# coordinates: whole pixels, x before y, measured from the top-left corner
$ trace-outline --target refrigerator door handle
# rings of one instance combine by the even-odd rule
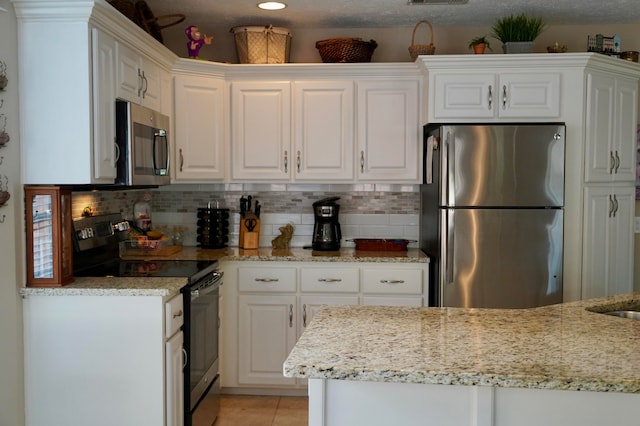
[[[447,236],[444,242],[443,252],[447,253],[446,254],[446,272],[445,276],[446,280],[445,285],[453,283],[454,279],[453,275],[454,275],[453,265],[454,253],[455,230],[454,229],[454,210],[449,209],[445,212],[446,216],[444,222],[445,231]]]
[[[446,206],[450,207],[455,205],[455,158],[454,160],[455,152],[455,136],[451,130],[447,130],[445,143],[444,156],[441,163],[443,170],[443,176],[447,176],[447,179],[442,179],[443,185],[442,192]]]

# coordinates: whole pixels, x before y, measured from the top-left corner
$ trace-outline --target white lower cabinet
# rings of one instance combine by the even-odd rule
[[[584,220],[584,232],[585,258],[583,262],[583,299],[593,298],[633,292],[633,274],[634,266],[633,262],[634,236],[632,232],[635,213],[635,188],[631,186],[622,184],[617,186],[586,186],[585,191]]]
[[[350,262],[329,262],[243,261],[227,262],[223,261],[221,267],[225,274],[225,285],[222,289],[223,295],[221,299],[224,321],[221,334],[221,375],[222,387],[228,391],[239,393],[304,393],[308,381],[284,377],[282,373],[283,362],[318,310],[324,305],[352,305],[365,304],[411,306],[426,306],[428,263],[415,263],[386,264]]]
[[[239,295],[238,300],[239,325],[238,364],[238,385],[280,385],[295,384],[295,379],[284,377],[282,373],[282,364],[295,344],[297,338],[295,318],[296,300],[295,295]]]
[[[25,406],[26,426],[45,426],[54,425],[77,426],[150,425],[183,426],[183,385],[182,366],[184,361],[182,347],[183,335],[182,294],[166,302],[161,296],[53,295],[25,295],[23,301],[24,330]]]

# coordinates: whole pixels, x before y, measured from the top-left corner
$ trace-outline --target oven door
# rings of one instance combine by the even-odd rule
[[[186,317],[185,332],[185,349],[187,353],[187,362],[185,368],[185,426],[211,426],[217,416],[219,409],[219,370],[218,353],[219,339],[218,335],[219,327],[219,288],[222,283],[222,273],[216,272],[196,283],[187,287],[184,300]]]

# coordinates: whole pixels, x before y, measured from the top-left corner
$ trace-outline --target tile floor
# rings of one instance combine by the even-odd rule
[[[221,395],[221,404],[220,413],[213,426],[308,426],[308,398],[303,396],[297,397],[226,395]]]

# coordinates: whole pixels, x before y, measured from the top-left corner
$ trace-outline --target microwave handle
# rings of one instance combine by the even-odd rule
[[[165,145],[166,159],[163,169],[168,171],[169,165],[169,152],[168,139],[165,132],[154,132],[153,144],[152,148],[153,156],[152,154],[153,162],[153,166],[154,172],[158,170],[158,167],[156,163],[156,156],[157,148],[156,150],[157,141],[160,137]]]

